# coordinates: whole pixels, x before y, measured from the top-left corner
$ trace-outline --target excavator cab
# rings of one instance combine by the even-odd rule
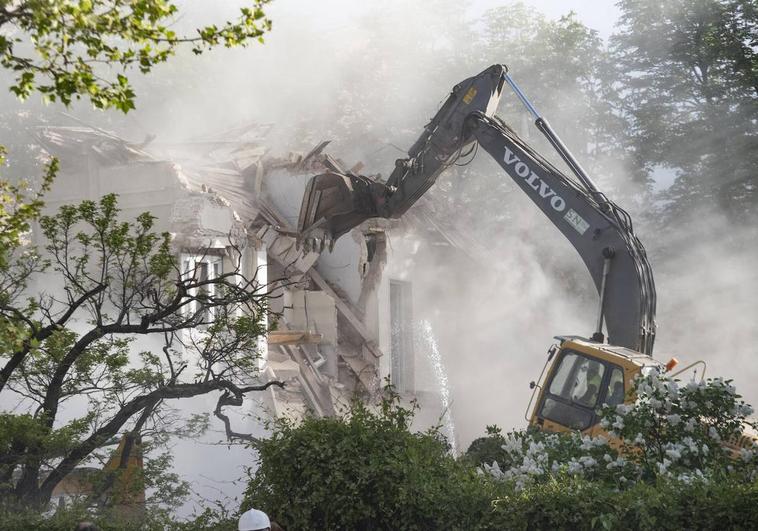
[[[553,433],[575,431],[592,436],[607,435],[607,431],[600,427],[600,410],[605,405],[612,406],[636,400],[631,391],[635,377],[649,371],[668,372],[677,364],[674,358],[665,365],[649,356],[628,348],[599,343],[576,336],[556,337],[559,342],[549,349],[547,359],[537,382],[530,382],[533,392],[525,415],[530,427]],[[753,449],[758,442],[758,433],[746,423],[739,434],[721,444],[734,460],[740,459],[742,449]],[[705,361],[699,360],[673,373],[673,377],[700,365],[699,379],[703,379],[705,375]],[[617,444],[619,439],[611,439],[611,444]],[[533,404],[531,415],[527,416]]]
[[[630,400],[629,392],[636,375],[648,370],[666,371],[666,367],[649,356],[630,349],[592,341],[575,336],[555,338],[560,341],[548,351],[548,358],[538,381],[532,383],[533,393],[527,410],[534,404],[531,416],[526,418],[531,426],[550,432],[579,431],[592,435],[599,435],[599,411],[604,404],[616,405]]]

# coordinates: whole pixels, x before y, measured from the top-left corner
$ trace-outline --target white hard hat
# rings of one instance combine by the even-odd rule
[[[255,509],[250,509],[241,515],[238,526],[239,531],[249,531],[269,529],[270,527],[270,521],[266,513]]]

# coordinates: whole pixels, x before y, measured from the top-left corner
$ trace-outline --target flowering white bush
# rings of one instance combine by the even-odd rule
[[[624,484],[624,476],[632,472],[631,465],[619,452],[610,446],[607,437],[592,437],[576,433],[558,434],[529,431],[507,433],[502,446],[505,454],[501,462],[483,463],[481,469],[482,473],[488,473],[495,478],[512,482],[518,490],[543,481],[553,476],[567,475]]]
[[[609,436],[591,437],[577,433],[553,434],[531,431],[512,432],[504,436],[500,461],[482,465],[482,472],[512,483],[518,489],[562,475],[577,476],[622,487],[630,481],[654,480],[660,477],[688,483],[719,478],[753,482],[758,476],[758,446],[753,442],[741,448],[735,444],[746,429],[755,429],[757,425],[748,419],[754,409],[741,400],[730,380],[714,379],[682,386],[665,374],[654,373],[637,378],[634,392],[636,397],[634,403],[602,407],[600,425]]]

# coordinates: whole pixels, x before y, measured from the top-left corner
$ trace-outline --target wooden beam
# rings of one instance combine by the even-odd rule
[[[332,297],[338,310],[364,340],[369,351],[376,358],[382,357],[382,353],[376,344],[375,340],[362,321],[355,313],[351,307],[334,291],[328,283],[315,268],[311,268],[307,273],[310,278],[318,285],[320,289]]]
[[[383,355],[377,343],[362,321],[353,310],[331,287],[328,283],[314,267],[311,267],[306,274],[318,285],[320,289],[330,295],[334,300],[338,310],[355,330],[364,340],[367,348],[374,358],[379,358]],[[279,212],[268,201],[260,200],[264,208],[261,210],[267,210],[269,215],[285,230],[292,231],[287,222]],[[273,256],[275,260],[279,261],[276,256]]]
[[[270,345],[280,345],[284,344],[289,345],[301,344],[305,343],[312,344],[320,344],[323,338],[322,334],[295,330],[275,330],[277,331],[269,331],[267,340]]]

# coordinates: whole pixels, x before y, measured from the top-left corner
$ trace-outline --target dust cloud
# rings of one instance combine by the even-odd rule
[[[482,23],[467,23],[477,16],[471,6],[448,0],[368,2],[298,0],[274,2],[268,11],[275,28],[263,44],[239,50],[217,50],[196,59],[186,52],[148,77],[135,77],[138,109],[126,116],[93,111],[83,104],[73,106],[75,116],[135,140],[155,133],[155,145],[200,138],[249,122],[275,124],[268,141],[275,152],[306,150],[322,139],[333,139],[329,152],[345,160],[365,162],[364,174],[389,174],[397,157],[410,146],[454,84],[496,62],[509,63],[508,48],[496,56],[482,56],[470,36]],[[486,260],[477,261],[428,244],[410,256],[394,255],[391,259],[413,263],[407,273],[413,284],[415,318],[431,323],[446,369],[459,448],[463,449],[491,423],[509,429],[525,426],[524,413],[531,393],[528,382],[538,378],[554,335],[591,335],[596,317],[597,294],[575,251],[482,150],[469,168],[449,170],[431,192],[438,217],[487,248]],[[675,355],[683,364],[703,358],[709,363],[709,375],[732,378],[750,403],[758,403],[756,347],[758,336],[758,290],[756,230],[739,229],[722,217],[663,228],[649,215],[656,205],[625,185],[623,164],[613,178],[597,177],[620,195],[610,195],[636,218],[638,235],[648,249],[658,288],[658,340],[656,350],[663,362]],[[571,126],[576,109],[566,109],[566,117],[548,115],[568,145],[578,147]],[[189,14],[178,24],[190,28],[206,15],[207,2],[192,1]],[[220,19],[233,13],[234,2],[213,4]],[[61,123],[58,108],[39,111]],[[391,234],[391,241],[415,236],[411,234]],[[512,72],[518,80],[529,72]],[[540,134],[532,127],[530,139]]]

